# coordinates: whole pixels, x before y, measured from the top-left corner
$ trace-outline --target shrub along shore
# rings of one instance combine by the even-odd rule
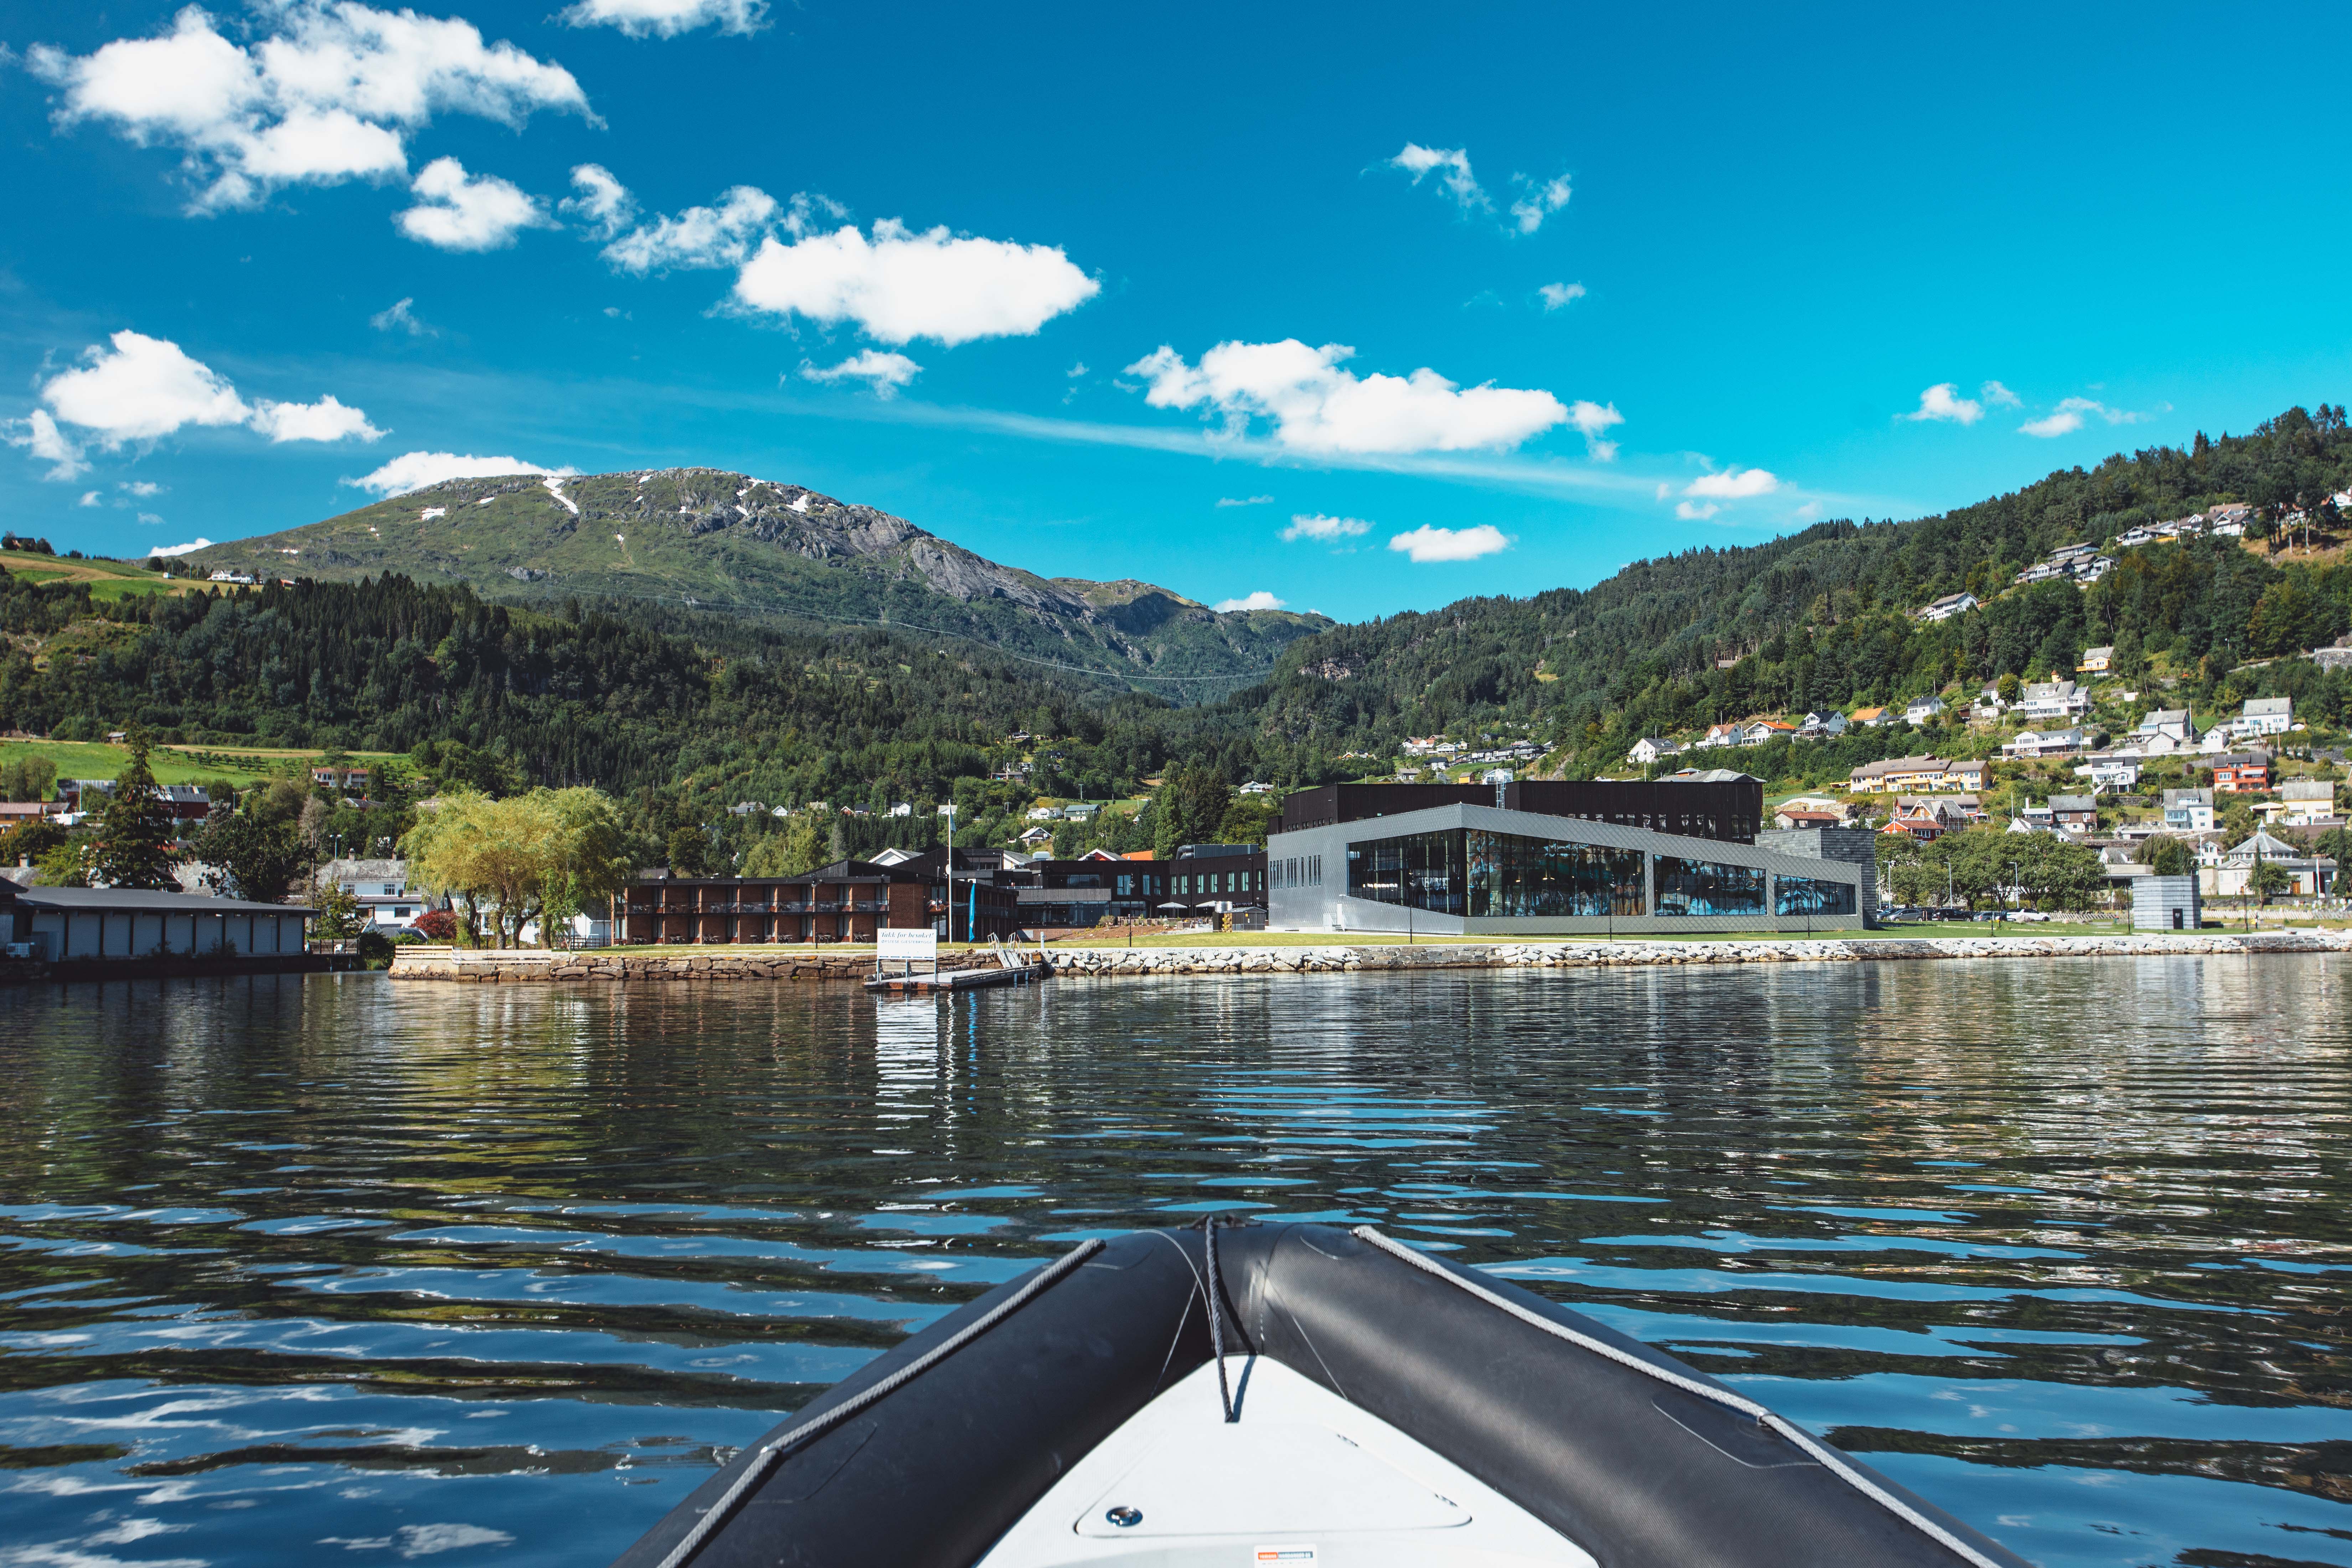
[[[1074,978],[1464,969],[1570,968],[1987,959],[2248,955],[2352,952],[2352,931],[2299,930],[2255,932],[2127,933],[2091,936],[1886,936],[1697,942],[1554,941],[1470,944],[1268,946],[1242,943],[1211,947],[1048,948],[1045,954],[1055,976]],[[402,949],[390,971],[394,979],[481,983],[577,981],[853,980],[872,973],[870,954],[784,950],[673,952],[420,950]],[[995,962],[987,952],[942,954],[941,968],[950,971]]]

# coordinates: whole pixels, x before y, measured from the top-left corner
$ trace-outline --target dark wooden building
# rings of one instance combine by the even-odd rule
[[[795,877],[683,879],[663,876],[641,879],[614,897],[613,941],[623,945],[832,942],[871,942],[882,926],[918,928],[931,924],[924,878],[905,868],[849,859]]]
[[[1024,918],[1018,892],[1024,873],[1009,866],[1003,850],[955,851],[951,910],[945,849],[935,848],[900,862],[894,869],[921,877],[932,921],[946,941],[959,942],[1010,939],[1024,929]]]
[[[943,868],[935,854],[888,866],[850,859],[793,877],[681,879],[664,875],[643,877],[614,898],[611,939],[619,945],[873,942],[877,929],[935,929],[953,941],[968,941],[976,911],[980,939],[1011,936],[1022,924],[1015,890],[958,868],[952,915]]]
[[[1034,927],[1080,928],[1113,921],[1150,919],[1171,914],[1206,913],[1226,905],[1235,909],[1265,908],[1266,859],[1263,847],[1245,845],[1186,845],[1171,859],[1102,858],[1032,861],[1025,869],[1033,883],[1019,891],[1024,917]]]

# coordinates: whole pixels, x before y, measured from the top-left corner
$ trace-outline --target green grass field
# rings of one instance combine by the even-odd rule
[[[151,752],[150,763],[159,784],[203,783],[224,777],[241,785],[268,777],[289,762],[310,764],[324,754],[320,751],[226,747],[156,747]],[[55,763],[59,778],[117,778],[129,758],[127,747],[105,742],[0,741],[0,765],[18,756],[40,755]],[[352,761],[363,763],[380,761],[392,753],[350,753]]]
[[[75,560],[21,552],[0,551],[0,567],[29,583],[76,581],[87,583],[94,598],[110,600],[151,594],[183,594],[194,590],[198,584],[185,580],[169,581],[140,565],[117,561]]]

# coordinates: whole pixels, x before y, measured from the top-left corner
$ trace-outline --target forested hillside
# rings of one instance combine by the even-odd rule
[[[1238,777],[1276,765],[1286,778],[1321,775],[1319,759],[1275,756],[1234,724],[1080,676],[1053,673],[970,646],[953,652],[877,631],[836,637],[793,635],[714,615],[688,618],[685,634],[654,630],[631,616],[562,605],[546,611],[486,603],[466,587],[389,578],[106,601],[78,584],[34,584],[0,574],[0,729],[84,740],[137,724],[166,742],[414,752],[421,777],[453,773],[478,786],[592,784],[633,799],[649,841],[663,842],[680,822],[730,828],[730,807],[824,802],[873,814],[850,825],[850,848],[929,840],[939,801],[958,801],[971,841],[999,841],[1038,795],[1100,799],[1131,794],[1178,755]],[[882,813],[899,801],[918,810],[894,828]]]
[[[2257,529],[2298,510],[2307,514],[2314,545],[2333,543],[2342,524],[2330,496],[2352,485],[2352,438],[2343,409],[2323,405],[2315,416],[2294,408],[2247,436],[2115,455],[2095,469],[2063,470],[2014,493],[1914,522],[1829,521],[1756,547],[1699,550],[1633,564],[1590,590],[1559,589],[1523,598],[1476,599],[1328,631],[1286,649],[1279,677],[1227,705],[1269,737],[1389,754],[1404,736],[1505,727],[1559,742],[1572,769],[1617,766],[1632,740],[1762,711],[1888,702],[1963,681],[2071,668],[2083,647],[2127,638],[2212,685],[2241,663],[2328,642],[2352,626],[2352,576],[2327,549],[2277,562],[2223,540],[2124,552],[2114,574],[2085,589],[2061,581],[2003,593],[2018,571],[2065,543],[2111,543],[2136,525],[2176,518],[2216,501],[2244,500],[2259,507]],[[1921,624],[1911,612],[1935,597],[1967,588],[1989,601],[1983,609],[1939,625]]]
[[[834,834],[854,848],[929,837],[936,802],[957,801],[964,842],[1005,842],[1034,799],[1133,797],[1164,775],[1170,811],[1059,835],[1067,848],[1098,836],[1120,846],[1227,831],[1224,790],[1250,778],[1288,787],[1386,773],[1406,735],[1534,740],[1557,773],[1620,772],[1631,740],[1759,712],[1885,702],[1996,677],[2071,670],[2084,646],[2113,643],[2118,665],[2208,711],[2252,694],[2289,694],[2315,723],[2352,725],[2352,677],[2279,656],[2330,641],[2352,626],[2352,567],[2344,563],[2332,494],[2352,483],[2352,438],[2340,408],[2270,420],[2252,435],[2122,456],[1943,516],[1909,522],[1827,522],[1755,548],[1696,551],[1633,565],[1593,588],[1479,600],[1319,633],[1283,651],[1278,676],[1219,704],[1187,708],[1002,650],[879,628],[829,636],[628,599],[491,603],[468,587],[398,576],[107,598],[84,583],[0,575],[0,730],[89,739],[135,724],[184,743],[338,747],[413,753],[419,780],[595,784],[627,798],[645,844],[692,824],[730,843],[772,827],[771,816],[730,808],[824,802],[875,813]],[[2264,523],[2301,511],[2294,551],[2214,538],[2122,550],[2103,581],[2005,588],[2018,569],[2063,543],[2111,542],[2127,529],[2230,499],[2258,504]],[[1832,777],[1855,763],[1923,743],[1899,727],[1738,756],[1771,777]],[[1985,607],[1937,625],[1913,616],[1927,599],[1965,586],[1987,597]],[[1961,746],[1984,739],[1947,731],[1934,743]]]

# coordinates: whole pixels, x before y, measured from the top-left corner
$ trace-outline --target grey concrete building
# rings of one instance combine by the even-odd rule
[[[2178,876],[2146,875],[2135,878],[2130,883],[2133,929],[2137,931],[2196,931],[2201,921],[2200,878],[2194,875]]]
[[[1752,931],[1799,932],[1861,929],[1873,871],[1856,860],[1801,855],[1735,839],[1693,837],[1606,822],[1460,802],[1360,816],[1276,832],[1267,838],[1269,923],[1275,930],[1407,931],[1433,935],[1555,935]]]
[[[1866,924],[1875,923],[1877,910],[1876,853],[1879,836],[1875,830],[1862,827],[1825,826],[1819,827],[1760,829],[1754,838],[1758,847],[1802,858],[1845,861],[1863,869],[1861,910]]]

